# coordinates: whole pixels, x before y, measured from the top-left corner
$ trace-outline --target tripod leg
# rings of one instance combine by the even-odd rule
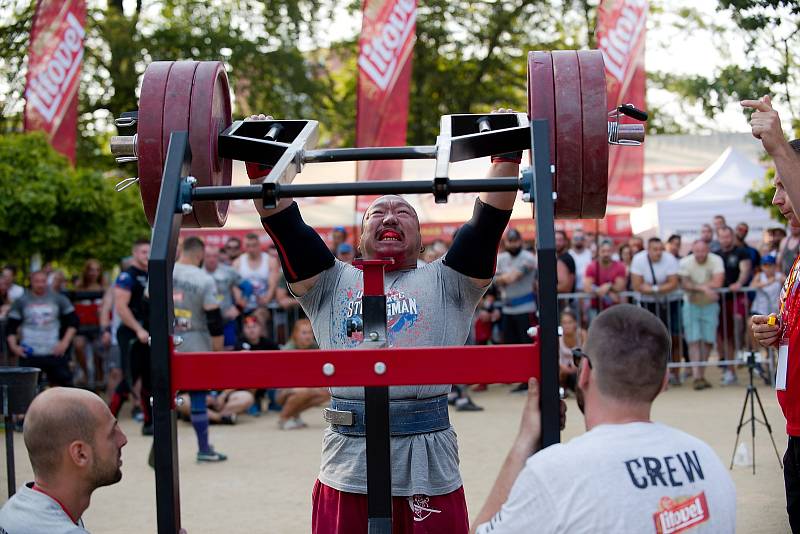
[[[783,463],[779,452],[775,443],[772,431],[771,426],[768,420],[759,395],[757,390],[755,390],[755,397],[758,403],[763,419],[763,421],[767,429],[781,469],[783,469]]]
[[[756,472],[755,442],[755,426],[756,422],[755,417],[755,403],[752,397],[753,397],[755,391],[755,387],[749,384],[748,389],[748,396],[750,399],[751,417],[750,421],[751,427],[752,446],[752,450],[753,476]]]
[[[736,438],[731,459],[730,465],[729,469],[732,470],[733,466],[734,459],[740,436],[740,432],[743,425],[744,416],[747,405],[749,395],[746,395],[744,403],[742,409],[736,432]]]

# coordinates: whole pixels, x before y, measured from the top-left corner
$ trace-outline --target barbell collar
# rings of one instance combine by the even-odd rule
[[[139,135],[135,134],[131,136],[112,136],[110,143],[112,155],[119,158],[124,157],[138,157],[137,143]]]

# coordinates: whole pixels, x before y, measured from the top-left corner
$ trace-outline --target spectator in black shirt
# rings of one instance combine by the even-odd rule
[[[727,360],[735,358],[736,338],[743,339],[740,332],[743,327],[746,314],[746,295],[738,292],[750,277],[752,270],[752,262],[746,249],[736,246],[734,232],[729,226],[721,226],[717,233],[721,250],[717,253],[722,257],[725,270],[725,275],[723,287],[728,288],[732,293],[722,293],[717,342],[720,359]],[[733,366],[728,366],[723,377],[722,385],[732,385],[738,381]]]
[[[745,222],[741,222],[736,225],[735,232],[735,245],[746,250],[751,260],[751,270],[750,275],[744,285],[749,285],[758,268],[761,266],[761,255],[758,250],[750,246],[746,242],[746,238],[749,232],[749,225]]]
[[[559,230],[555,232],[555,242],[557,261],[557,276],[558,284],[557,289],[558,293],[570,293],[575,291],[576,269],[575,263],[573,258],[569,253],[570,241],[565,231]]]

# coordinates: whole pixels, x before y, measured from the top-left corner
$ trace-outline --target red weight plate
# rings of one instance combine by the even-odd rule
[[[557,199],[556,204],[557,216],[564,218],[580,218],[582,202],[582,169],[583,165],[581,92],[580,75],[577,54],[574,50],[552,51],[555,95],[556,135],[557,159],[556,166],[557,186]]]
[[[607,127],[608,122],[607,111],[605,68],[602,54],[599,50],[583,50],[577,52],[580,71],[583,133],[583,169],[582,192],[583,197],[581,213],[581,218],[590,218],[599,219],[605,216],[608,192],[608,169],[609,151]]]
[[[174,131],[188,131],[192,88],[195,72],[198,62],[194,61],[177,61],[173,65],[168,78],[165,92],[164,105],[164,114],[162,132],[162,151],[166,154],[170,138],[170,134]],[[199,225],[193,212],[188,215],[184,215],[182,222],[182,227],[198,227]]]
[[[553,67],[551,53],[542,51],[534,51],[528,53],[528,113],[529,119],[547,119],[549,127],[550,161],[551,165],[555,165],[558,157],[556,149],[555,138],[556,127],[555,118],[555,102],[553,80]],[[553,189],[558,190],[557,176],[554,175]],[[531,152],[531,164],[533,164],[533,153]]]
[[[150,225],[154,224],[156,210],[161,184],[163,168],[162,131],[165,90],[168,76],[174,62],[168,61],[159,61],[149,64],[144,74],[140,93],[137,128],[137,146],[140,193],[145,214]]]
[[[228,159],[221,159],[218,155],[217,145],[218,135],[231,124],[231,105],[228,81],[223,63],[216,61],[200,62],[195,73],[193,89],[191,95],[191,107],[189,117],[189,127],[192,156],[191,171],[199,186],[227,186],[231,184],[232,176],[232,161]],[[208,202],[193,202],[195,218],[201,227],[222,227],[226,221],[229,201]]]

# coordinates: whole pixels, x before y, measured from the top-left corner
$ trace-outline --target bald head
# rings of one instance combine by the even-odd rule
[[[37,396],[30,405],[25,417],[23,431],[24,442],[28,452],[34,473],[38,477],[48,478],[57,473],[60,468],[67,447],[75,441],[82,441],[94,446],[95,431],[108,409],[104,402],[96,394],[80,389],[59,387],[46,390]]]
[[[402,197],[395,195],[385,195],[376,199],[366,211],[362,223],[362,235],[359,247],[365,259],[394,258],[394,268],[415,268],[421,245],[420,226],[418,216],[413,207]]]

